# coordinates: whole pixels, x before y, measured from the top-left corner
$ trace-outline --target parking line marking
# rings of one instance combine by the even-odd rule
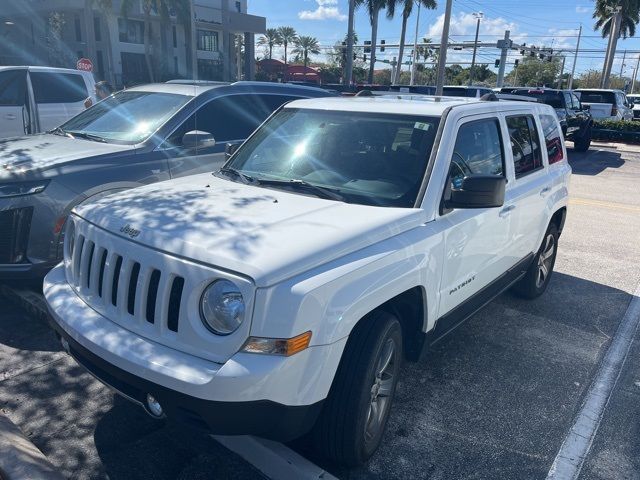
[[[591,447],[613,391],[624,366],[626,359],[640,322],[640,282],[636,288],[631,301],[593,380],[582,406],[562,444],[547,475],[547,480],[575,480],[578,476]]]
[[[636,212],[640,212],[640,206],[629,205],[617,203],[602,201],[585,199],[581,198],[570,198],[569,201],[570,204],[582,205],[595,206],[616,209],[627,210]]]
[[[212,437],[224,446],[237,454],[272,480],[288,480],[292,479],[307,480],[339,480],[332,475],[281,443],[253,436],[232,436],[212,435]]]

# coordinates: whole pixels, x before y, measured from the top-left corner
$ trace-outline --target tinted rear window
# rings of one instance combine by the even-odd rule
[[[517,90],[512,93],[515,95],[525,96],[529,97],[536,98],[540,101],[555,108],[563,108],[561,94],[557,92],[548,92],[532,90]]]
[[[25,104],[25,88],[26,84],[25,79],[27,73],[23,70],[10,70],[0,72],[0,106],[21,106]]]
[[[49,72],[31,72],[30,75],[36,103],[42,104],[51,103],[72,103],[84,101],[89,95],[83,78],[80,74]]]
[[[590,92],[583,91],[578,93],[580,94],[580,98],[581,102],[588,103],[598,103],[615,104],[615,92]]]

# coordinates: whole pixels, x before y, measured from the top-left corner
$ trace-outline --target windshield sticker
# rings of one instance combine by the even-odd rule
[[[422,130],[427,131],[430,129],[430,124],[421,122],[415,122],[414,127],[414,129],[418,129]]]

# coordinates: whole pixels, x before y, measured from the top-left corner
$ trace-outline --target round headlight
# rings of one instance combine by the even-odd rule
[[[240,326],[244,319],[245,313],[245,303],[239,288],[232,282],[228,280],[222,279],[214,282],[205,289],[202,295],[200,303],[200,312],[201,318],[205,326],[214,333],[218,335],[227,335],[232,333]]]

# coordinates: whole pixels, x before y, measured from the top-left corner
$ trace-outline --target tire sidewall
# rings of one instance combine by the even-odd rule
[[[553,273],[557,255],[559,234],[556,225],[551,223],[544,235],[542,243],[538,252],[534,259],[533,265],[535,269],[532,281],[537,294],[540,295],[545,291],[549,283]],[[537,276],[538,261],[544,249],[548,235],[552,235],[554,240],[554,250],[552,260],[549,268],[549,272],[543,284],[539,287],[535,284]]]

